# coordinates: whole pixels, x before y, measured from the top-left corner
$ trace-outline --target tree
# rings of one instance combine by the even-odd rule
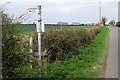
[[[101,24],[105,25],[106,21],[107,21],[107,18],[106,17],[102,17],[101,20]]]
[[[120,27],[120,21],[115,24],[117,25],[115,26]]]

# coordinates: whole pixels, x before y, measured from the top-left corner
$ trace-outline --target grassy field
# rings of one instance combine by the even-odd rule
[[[45,30],[58,29],[76,29],[87,28],[91,28],[91,26],[45,26]],[[36,26],[34,25],[21,25],[19,26],[22,31],[26,33],[29,33],[37,31],[36,30]]]

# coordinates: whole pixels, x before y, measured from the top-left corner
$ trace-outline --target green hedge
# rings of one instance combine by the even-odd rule
[[[95,28],[79,29],[68,29],[52,30],[48,30],[44,33],[42,35],[42,50],[43,52],[46,48],[48,55],[48,62],[51,63],[58,60],[64,60],[64,59],[72,57],[74,55],[76,55],[76,51],[82,47],[83,46],[88,46],[91,42],[93,40],[94,36],[100,32],[102,27],[93,27]],[[4,39],[5,46],[3,48],[3,62],[4,60],[3,67],[3,73],[4,73],[3,77],[6,78],[24,78],[30,76],[32,76],[32,74],[28,74],[27,75],[27,70],[28,72],[29,73],[29,68],[27,69],[25,68],[32,64],[32,65],[36,67],[38,59],[32,56],[31,57],[29,50],[33,47],[34,52],[37,52],[38,47],[37,38],[37,33],[35,34],[20,34],[9,35],[12,37],[7,37],[7,35],[5,35],[5,41]],[[29,45],[29,37],[32,36],[33,36],[34,41],[34,45],[32,46]],[[33,67],[33,69],[31,69],[32,73],[34,73],[35,68]],[[31,59],[34,62],[30,62]]]
[[[120,27],[120,22],[117,22],[116,25],[118,27]]]
[[[73,55],[77,55],[75,54],[78,49],[79,48],[83,46],[88,46],[91,42],[93,40],[94,36],[100,32],[102,27],[94,27],[94,28],[78,29],[68,29],[52,30],[47,30],[46,32],[42,33],[42,51],[47,50],[48,58],[48,62],[51,63],[58,60],[64,60],[64,59],[72,57]],[[33,40],[34,45],[32,46],[35,53],[36,52],[38,51],[38,42],[37,33],[34,34],[28,34],[30,35],[26,34],[27,35],[23,34],[21,35],[22,41],[23,42],[25,43],[23,44],[29,45],[29,37],[32,36],[33,36],[34,42]]]
[[[56,61],[48,66],[48,76],[43,76],[46,78],[51,78],[53,80],[61,80],[59,79],[64,78],[65,80],[69,79],[68,80],[72,78],[75,79],[75,78],[79,80],[79,79],[82,80],[79,78],[83,78],[85,79],[86,78],[90,78],[87,80],[94,78],[104,78],[105,67],[106,57],[108,49],[109,39],[109,29],[107,27],[103,27],[105,28],[102,28],[102,30],[99,34],[95,36],[90,45],[86,47],[82,47],[78,52],[75,53],[79,54],[74,56],[74,57],[67,59],[66,59],[62,61]]]
[[[101,27],[93,27],[95,28],[83,29],[69,29],[63,30],[65,29],[57,30],[49,30],[42,34],[42,51],[46,50],[45,49],[47,50],[49,63],[51,63],[58,60],[62,60],[73,56],[77,50],[79,48],[83,46],[88,46],[93,39],[95,35],[101,31]],[[34,50],[37,51],[37,35],[38,34],[34,35],[34,44],[35,42]]]

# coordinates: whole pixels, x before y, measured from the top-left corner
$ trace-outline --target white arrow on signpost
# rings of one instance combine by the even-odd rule
[[[41,6],[38,6],[38,8],[29,8],[25,11],[28,13],[37,13],[39,16],[39,20],[37,22],[36,27],[38,34],[38,53],[39,59],[38,57],[39,63],[38,62],[39,65],[39,73],[38,74],[41,79],[41,74],[42,74],[41,70],[42,72],[41,67],[41,32],[45,32],[45,28],[43,20],[41,18]]]
[[[40,11],[36,8],[29,8],[25,11],[28,13],[38,13]]]

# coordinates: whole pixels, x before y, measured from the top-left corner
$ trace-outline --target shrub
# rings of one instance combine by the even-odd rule
[[[101,19],[101,23],[105,26],[106,20],[107,22],[107,18],[106,17],[102,17]]]
[[[46,49],[48,54],[49,62],[50,63],[51,63],[58,60],[63,60],[67,58],[69,58],[73,56],[77,50],[79,48],[83,46],[88,46],[93,39],[95,35],[101,31],[101,27],[94,27],[96,28],[82,29],[68,29],[64,30],[66,29],[56,30],[49,30],[42,34],[42,50],[44,51]],[[35,45],[36,45],[35,47],[35,51],[37,51],[37,33],[34,37]]]
[[[20,30],[16,27],[19,26],[15,23],[12,23],[12,19],[8,16],[10,15],[4,14],[3,13],[3,18],[2,22],[3,20],[2,29],[2,73],[3,79],[9,78],[7,79],[20,78],[24,78],[26,75],[21,74],[22,68],[20,68],[24,65],[29,64],[29,60],[31,59],[29,51],[29,46],[28,41],[29,40],[25,40],[25,43],[24,40],[25,39],[26,39],[25,37],[23,38],[21,35],[19,35]]]
[[[120,22],[117,22],[116,25],[118,27],[120,27]]]

